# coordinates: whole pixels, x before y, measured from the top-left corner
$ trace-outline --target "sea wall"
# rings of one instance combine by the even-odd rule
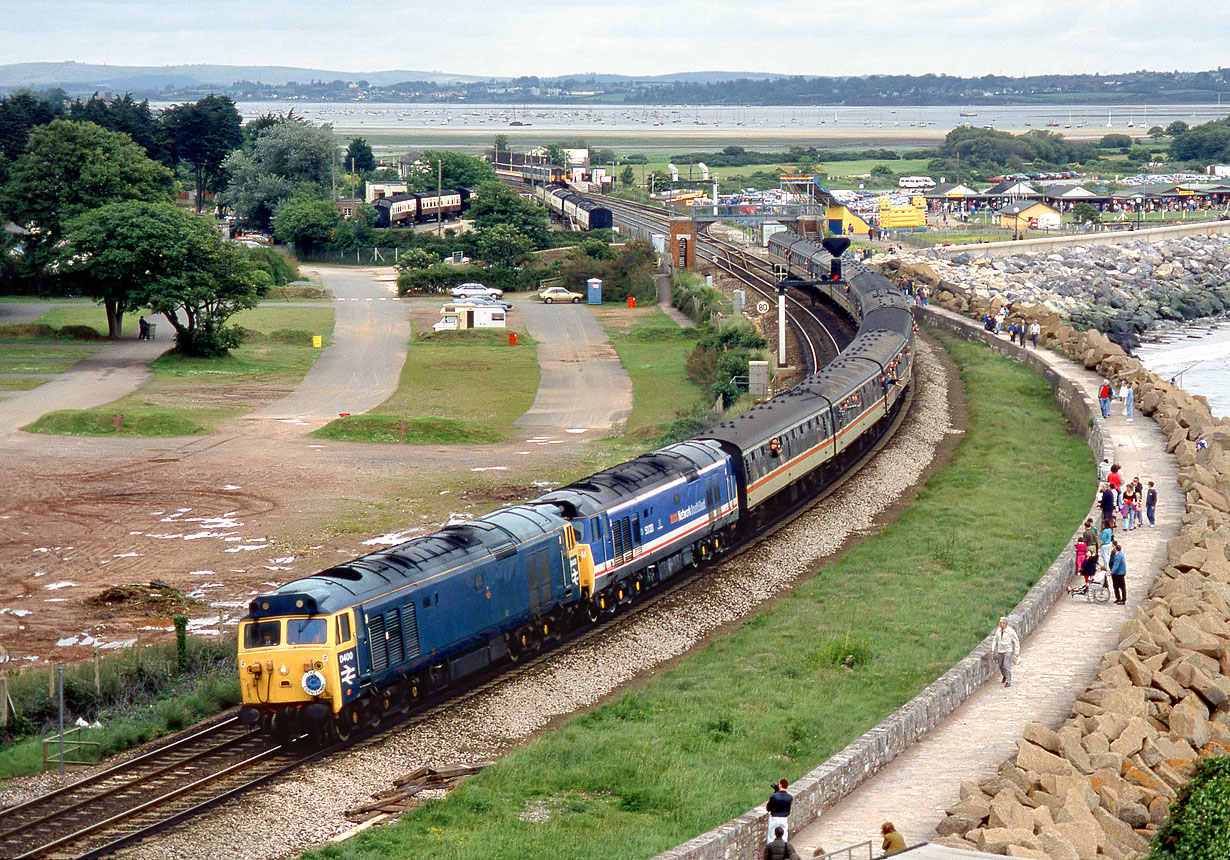
[[[1035,308],[1035,315],[1106,333],[1114,341],[1129,347],[1136,345],[1140,335],[1159,323],[1212,316],[1230,311],[1230,231],[1209,234],[1207,223],[1201,235],[1176,236],[1152,241],[1139,239],[1121,244],[1067,246],[994,257],[979,246],[968,249],[909,251],[898,256],[878,255],[870,263],[892,278],[926,286],[939,303],[977,318],[1004,308],[1011,322],[1025,318],[1017,309]]]
[[[987,680],[995,671],[989,635],[976,649],[892,715],[790,786],[794,798],[791,817],[795,829],[802,829],[815,820],[823,809],[830,807],[876,773],[938,725]],[[1056,399],[1075,430],[1085,438],[1098,459],[1110,454],[1110,441],[1101,422],[1091,420],[1099,408],[1075,385],[1049,368],[1030,352],[980,330],[977,326],[918,309],[918,314],[962,337],[978,340],[1038,371],[1051,383]],[[654,860],[744,860],[761,855],[764,844],[768,813],[758,807],[659,856]],[[1024,636],[1035,629],[1057,598],[1065,592],[1074,563],[1074,550],[1070,545],[1012,611],[1014,626]]]
[[[1140,241],[1155,242],[1187,236],[1206,236],[1212,233],[1230,232],[1230,220],[1226,221],[1182,223],[1139,230],[1111,230],[1095,233],[1040,237],[1011,241],[1002,241],[963,245],[947,246],[936,249],[940,255],[955,256],[967,253],[993,257],[1005,257],[1027,252],[1037,252],[1048,253],[1068,246],[1111,245]]]
[[[1131,385],[1143,413],[1152,416],[1167,437],[1167,450],[1176,454],[1185,506],[1181,531],[1167,546],[1167,562],[1151,583],[1147,598],[1121,628],[1117,647],[1102,657],[1096,681],[1078,697],[1070,717],[1056,729],[1035,724],[1027,726],[1016,751],[993,776],[961,784],[960,800],[937,827],[940,843],[992,853],[1057,860],[1127,859],[1143,855],[1199,756],[1230,753],[1230,501],[1230,420],[1213,418],[1204,398],[1194,397],[1154,375],[1096,331],[1076,332],[1038,307],[1019,306],[1014,310],[1028,320],[1045,320],[1042,341],[1110,379]],[[969,311],[970,306],[951,293],[941,298],[951,309]]]

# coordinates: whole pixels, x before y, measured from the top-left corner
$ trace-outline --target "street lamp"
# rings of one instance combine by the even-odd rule
[[[1137,219],[1137,232],[1141,229],[1143,197],[1138,195],[1135,199]]]

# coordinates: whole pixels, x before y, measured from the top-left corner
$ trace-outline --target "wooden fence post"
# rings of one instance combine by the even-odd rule
[[[96,647],[93,652],[94,664],[94,681],[97,694],[101,695],[100,652]]]

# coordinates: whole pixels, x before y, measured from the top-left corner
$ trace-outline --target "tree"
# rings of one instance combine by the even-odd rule
[[[1162,138],[1166,136],[1165,130],[1161,127],[1155,125],[1149,129],[1147,133],[1150,138],[1152,138],[1155,143],[1160,141]]]
[[[197,211],[202,212],[206,189],[218,191],[224,159],[243,143],[242,119],[233,101],[227,96],[217,96],[212,94],[195,103],[172,106],[163,113],[163,122],[169,135],[174,159],[189,165],[194,175]]]
[[[19,91],[0,99],[0,184],[5,180],[9,164],[25,151],[30,132],[35,127],[47,124],[64,113],[62,91],[57,91],[60,98],[56,99],[53,95],[42,96],[28,91]]]
[[[475,199],[471,207],[470,214],[481,232],[500,224],[509,224],[531,240],[534,247],[543,247],[547,244],[549,227],[545,208],[523,198],[508,186],[492,180],[478,186]]]
[[[221,198],[225,205],[231,206],[239,220],[257,229],[269,229],[274,212],[298,190],[322,196],[329,196],[337,149],[330,126],[313,126],[297,118],[276,122],[263,130],[256,139],[250,152],[233,151],[222,164],[232,180]]]
[[[1120,133],[1111,133],[1103,136],[1098,143],[1099,147],[1105,149],[1124,149],[1131,146],[1132,142],[1128,135]]]
[[[493,147],[495,155],[494,160],[496,164],[507,163],[511,159],[502,159],[501,154],[510,152],[509,138],[506,134],[500,133],[495,136],[493,143]]]
[[[67,223],[68,244],[60,252],[71,277],[88,295],[105,303],[110,337],[119,337],[123,314],[144,306],[164,315],[176,330],[176,349],[190,355],[218,355],[238,343],[238,333],[225,327],[225,323],[236,311],[256,305],[262,283],[268,283],[268,275],[256,273],[240,247],[223,238],[212,219],[186,211],[170,202],[125,201],[98,206],[79,215]]]
[[[544,153],[548,157],[550,164],[566,168],[570,166],[570,159],[562,144],[557,143],[553,143],[544,147]]]
[[[1078,223],[1099,223],[1101,219],[1100,213],[1091,203],[1081,201],[1075,204],[1072,210],[1074,220]]]
[[[671,179],[670,174],[662,170],[652,170],[647,177],[647,189],[650,194],[656,194],[668,190],[671,186]]]
[[[1178,799],[1170,805],[1169,816],[1156,833],[1148,860],[1225,860],[1230,857],[1230,756],[1220,755],[1200,759],[1195,765],[1192,779],[1177,790]]]
[[[372,148],[363,137],[358,137],[351,140],[346,152],[344,162],[345,167],[352,172],[365,173],[375,169],[376,163]]]
[[[478,255],[489,264],[515,268],[526,261],[534,247],[532,240],[513,225],[505,223],[492,226],[480,232],[478,243]]]
[[[418,160],[418,169],[406,179],[410,191],[435,191],[438,183],[444,188],[474,188],[485,182],[494,181],[496,177],[493,165],[473,156],[446,150],[426,150]],[[441,175],[436,172],[442,168]]]
[[[1179,120],[1175,120],[1166,127],[1165,132],[1166,136],[1175,137],[1188,131],[1190,126],[1185,121]]]
[[[624,167],[620,174],[620,182],[623,187],[627,188],[635,184],[635,174],[632,167],[629,165]]]
[[[167,136],[162,125],[150,109],[148,99],[137,103],[129,94],[109,100],[100,98],[96,92],[86,103],[79,99],[69,107],[69,118],[76,121],[88,121],[107,129],[127,134],[146,151],[150,158],[166,164],[169,159]]]
[[[58,119],[31,131],[25,153],[12,165],[9,180],[0,192],[0,210],[30,232],[25,238],[27,267],[38,276],[54,258],[54,249],[63,237],[65,224],[80,214],[108,203],[127,200],[170,201],[172,174],[166,167],[154,161],[125,134],[108,131],[92,123]]]
[[[332,240],[342,219],[341,213],[333,202],[304,194],[296,196],[279,208],[273,218],[274,235],[280,240],[293,245],[298,256],[303,257],[312,253],[317,247]]]

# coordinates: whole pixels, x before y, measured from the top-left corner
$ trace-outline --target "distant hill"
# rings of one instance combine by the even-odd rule
[[[279,66],[246,66],[228,65],[120,66],[66,62],[0,64],[0,89],[10,90],[22,87],[43,88],[61,87],[71,94],[89,93],[95,90],[130,91],[201,86],[228,87],[241,80],[280,86],[291,82],[330,81],[341,80],[348,83],[363,81],[379,86],[410,80],[442,83],[490,80],[479,76],[404,70],[393,70],[362,73]]]

